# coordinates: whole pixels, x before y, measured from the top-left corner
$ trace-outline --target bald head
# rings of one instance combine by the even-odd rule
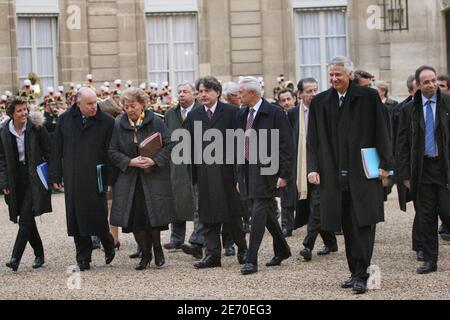
[[[78,91],[77,98],[77,106],[79,107],[81,112],[83,116],[88,117],[92,117],[96,115],[97,111],[97,96],[94,90],[90,88],[84,87]]]

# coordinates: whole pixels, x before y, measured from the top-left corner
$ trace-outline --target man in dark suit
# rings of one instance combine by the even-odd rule
[[[108,150],[114,126],[114,119],[102,112],[97,104],[97,97],[95,91],[90,88],[84,87],[78,92],[76,100],[77,104],[60,116],[55,132],[49,170],[49,179],[55,189],[61,189],[63,180],[64,182],[68,235],[74,238],[76,249],[76,260],[81,271],[90,269],[92,246],[91,236],[99,236],[105,251],[105,258],[106,264],[110,264],[115,257],[114,241],[109,229],[106,193],[98,192],[97,172],[96,167],[101,164],[109,165]]]
[[[307,152],[308,182],[319,186],[321,201],[320,209],[322,229],[328,231],[337,231],[342,227],[344,233],[347,261],[352,276],[342,284],[342,288],[352,288],[355,293],[365,293],[367,289],[368,270],[372,259],[376,224],[384,220],[383,185],[388,183],[389,170],[393,170],[394,164],[385,111],[377,92],[373,89],[355,85],[351,79],[354,68],[352,61],[345,57],[336,57],[329,64],[329,74],[332,87],[328,90],[317,95],[313,100],[310,108],[307,143]],[[361,148],[376,148],[380,158],[380,179],[367,179],[363,171]]]
[[[414,100],[414,97],[418,89],[414,73],[408,77],[406,84],[407,84],[409,96],[393,108],[392,113],[393,125],[392,130],[393,128],[393,151],[395,159],[395,171],[396,175],[395,177],[397,186],[399,206],[402,211],[407,212],[407,203],[412,200],[408,190],[403,183],[404,182],[398,180],[398,171],[399,165],[397,145],[399,126],[401,122],[403,122],[402,118],[405,114],[401,112],[408,103]],[[414,204],[415,216],[413,224],[412,235],[412,250],[416,252],[417,260],[420,261],[424,261],[420,233],[419,215],[415,207],[415,202]]]
[[[450,220],[450,123],[450,96],[444,94],[438,89],[436,72],[434,68],[427,66],[422,66],[416,72],[415,77],[419,89],[416,93],[414,100],[408,103],[403,109],[398,135],[398,147],[399,181],[403,181],[405,185],[410,191],[411,196],[415,203],[419,219],[419,226],[424,258],[423,265],[416,270],[419,275],[437,271],[438,251],[438,235],[436,231],[438,227],[438,212],[440,213],[444,223],[448,224]]]
[[[264,235],[266,226],[273,238],[274,257],[265,265],[269,267],[280,265],[282,261],[291,256],[290,248],[283,236],[282,231],[275,215],[276,207],[275,198],[280,189],[285,187],[292,174],[293,153],[292,130],[285,112],[279,107],[272,105],[265,100],[261,98],[261,87],[259,81],[253,77],[245,77],[240,82],[240,93],[242,104],[247,107],[240,109],[236,121],[236,129],[245,130],[245,147],[237,151],[237,155],[241,157],[244,163],[237,163],[238,187],[242,197],[249,199],[251,214],[251,226],[249,250],[245,265],[240,272],[245,275],[257,272],[258,268],[258,251]],[[268,165],[262,158],[260,145],[266,143],[268,154],[271,158]],[[279,133],[277,143],[272,143],[272,135]],[[279,165],[275,168],[270,167],[278,161]],[[263,130],[267,132],[266,136],[262,135]],[[256,141],[260,139],[266,140]]]
[[[320,233],[324,243],[324,247],[318,252],[318,255],[327,255],[338,250],[336,235],[332,232],[321,230],[320,217],[320,192],[318,187],[307,182],[306,161],[306,145],[307,127],[311,103],[318,91],[318,81],[312,78],[306,78],[299,81],[298,86],[298,92],[300,100],[300,105],[289,111],[288,116],[294,132],[293,137],[296,152],[294,162],[294,178],[296,186],[295,192],[295,196],[297,200],[296,227],[301,227],[307,223],[307,234],[303,242],[304,248],[299,252],[305,261],[310,261],[317,237]]]
[[[295,178],[296,172],[292,171],[292,178],[289,179],[286,187],[281,190],[280,200],[281,208],[281,224],[283,236],[286,238],[292,236],[293,231],[295,228],[295,213],[294,215],[297,199],[296,185],[296,180]],[[283,88],[278,93],[278,102],[285,112],[287,114],[296,107],[297,103],[297,98],[296,94],[292,90],[288,88]]]
[[[178,249],[182,249],[185,253],[193,256],[198,259],[201,259],[203,255],[202,250],[204,243],[203,235],[201,231],[202,227],[198,220],[197,201],[195,191],[192,187],[191,178],[189,174],[187,164],[182,164],[176,165],[171,162],[171,179],[177,215],[177,221],[171,225],[171,234],[169,243],[164,244],[164,248],[169,250]],[[177,87],[178,99],[178,106],[167,111],[165,115],[165,122],[171,132],[178,129],[187,127],[187,115],[194,110],[202,106],[195,100],[195,89],[193,85],[189,83],[182,83]],[[194,221],[194,229],[189,239],[189,244],[185,244],[186,221]]]
[[[197,80],[196,87],[198,98],[203,105],[188,114],[188,127],[191,134],[193,147],[192,152],[192,174],[193,184],[198,186],[198,204],[199,220],[203,225],[203,231],[206,249],[205,256],[202,260],[193,265],[197,269],[221,267],[221,243],[220,238],[222,225],[226,225],[228,231],[238,248],[238,263],[243,264],[247,249],[247,245],[242,223],[242,218],[239,214],[240,198],[235,188],[234,165],[227,163],[227,154],[233,150],[228,150],[224,139],[221,144],[213,138],[213,143],[205,141],[194,141],[195,132],[199,132],[205,140],[205,134],[219,134],[222,138],[226,138],[226,131],[234,128],[234,121],[238,108],[219,101],[222,91],[222,86],[216,78],[209,76]],[[212,159],[206,159],[204,155],[210,155]],[[211,154],[206,154],[209,148]]]

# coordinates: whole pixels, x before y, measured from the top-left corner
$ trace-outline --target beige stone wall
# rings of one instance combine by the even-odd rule
[[[17,72],[17,50],[16,39],[15,8],[13,0],[1,0],[0,3],[0,94],[7,90],[17,90],[17,81],[18,77]]]
[[[291,0],[198,0],[198,31],[199,61],[198,76],[213,74],[223,81],[233,80],[242,75],[264,76],[267,96],[270,97],[277,75],[284,73],[287,79],[296,81],[296,54],[294,12]],[[144,5],[144,0],[60,0],[60,14],[58,20],[58,78],[65,86],[72,82],[83,83],[87,73],[92,73],[97,87],[105,81],[112,81],[117,78],[133,81],[135,85],[147,80],[147,52]],[[441,74],[447,72],[448,62],[444,10],[450,6],[448,0],[409,0],[409,32],[387,32],[367,29],[366,22],[369,15],[366,11],[368,6],[383,2],[380,0],[348,0],[348,41],[349,55],[354,61],[357,67],[374,73],[377,78],[392,83],[391,96],[405,96],[405,80],[419,65],[428,64],[436,67]],[[15,0],[0,0],[0,92],[15,87],[17,82],[17,56],[15,26]],[[67,11],[70,5],[79,6],[81,15],[81,29],[68,30],[67,23],[71,13]]]

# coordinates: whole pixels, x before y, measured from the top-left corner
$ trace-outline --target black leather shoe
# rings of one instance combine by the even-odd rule
[[[339,251],[338,250],[337,244],[336,246],[325,246],[316,254],[320,256],[324,255],[327,255],[331,253]]]
[[[112,251],[111,251],[107,253],[105,251],[105,262],[107,265],[112,264],[110,263],[114,260],[115,256],[115,250],[113,246]]]
[[[135,270],[140,271],[145,270],[147,268],[151,261],[151,258],[146,257],[142,257],[142,258],[139,264],[137,266],[136,264]]]
[[[20,263],[20,260],[19,260],[15,258],[11,258],[11,260],[7,263],[6,264],[7,267],[11,269],[15,272],[17,271]]]
[[[155,264],[158,267],[162,267],[165,263],[165,259],[163,250],[161,246],[156,246],[152,249],[154,250]]]
[[[36,257],[32,265],[32,268],[35,269],[41,268],[44,265],[45,261],[44,256],[40,256],[42,257]]]
[[[194,267],[197,269],[213,268],[217,267],[221,267],[221,261],[220,257],[207,256],[202,260],[198,262],[194,263]]]
[[[234,246],[230,246],[230,247],[225,248],[225,256],[235,256],[236,254]]]
[[[202,247],[198,246],[194,246],[189,244],[182,244],[181,246],[181,250],[185,253],[192,256],[197,259],[202,259],[203,257],[203,252]]]
[[[417,274],[426,274],[437,271],[437,263],[432,261],[425,261],[421,267],[417,269]]]
[[[244,249],[239,249],[238,252],[237,256],[238,262],[240,265],[244,265],[247,257],[248,249],[246,248]]]
[[[81,262],[77,264],[79,269],[80,269],[81,273],[82,272],[86,270],[90,270],[90,263],[88,262]]]
[[[352,277],[350,277],[341,284],[341,288],[347,289],[348,288],[353,288],[354,282],[355,284],[355,279]]]
[[[251,263],[246,263],[241,269],[241,274],[246,275],[253,274],[251,273],[256,273],[258,270],[257,265],[255,265]]]
[[[268,262],[266,264],[267,267],[278,266],[280,266],[282,261],[284,260],[283,258],[276,256],[274,257]]]
[[[282,232],[283,236],[283,237],[287,238],[285,237],[292,237],[292,230],[288,230],[287,228],[283,228]]]
[[[142,252],[140,251],[138,251],[130,255],[129,256],[130,259],[135,259],[142,258]]]
[[[422,262],[424,262],[425,261],[424,256],[424,252],[422,250],[418,250],[420,251],[417,251],[417,261]]]
[[[181,249],[181,247],[183,243],[174,243],[171,242],[167,243],[163,245],[164,249],[169,250],[177,250]]]
[[[366,281],[362,280],[355,280],[352,289],[353,293],[358,294],[363,294],[367,292],[367,290]]]
[[[302,256],[303,257],[305,261],[310,261],[312,258],[312,251],[308,248],[305,247],[304,249],[300,251],[300,256]]]

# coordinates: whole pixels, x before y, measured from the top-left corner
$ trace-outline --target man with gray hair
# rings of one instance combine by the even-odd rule
[[[76,258],[78,266],[81,271],[90,269],[92,246],[91,236],[99,236],[105,251],[105,264],[110,264],[115,257],[114,241],[109,229],[106,192],[99,192],[97,171],[100,164],[109,167],[108,150],[114,126],[114,119],[101,111],[97,104],[97,96],[93,89],[85,87],[80,90],[77,95],[77,104],[60,116],[54,135],[53,148],[50,161],[49,178],[55,189],[61,189],[64,180],[65,199],[68,235],[74,238],[76,249]],[[107,185],[111,185],[110,181],[104,181]]]
[[[187,164],[174,165],[171,161],[171,179],[177,217],[175,222],[171,226],[170,242],[163,245],[167,250],[182,249],[185,253],[193,256],[198,259],[202,258],[202,250],[204,243],[204,238],[201,232],[203,226],[198,222],[197,197],[190,178]],[[165,122],[170,131],[173,132],[178,129],[187,128],[187,117],[189,113],[201,107],[201,104],[195,101],[195,87],[190,83],[186,82],[179,85],[177,89],[178,99],[178,106],[167,111],[165,115]],[[186,221],[194,221],[194,229],[189,239],[189,244],[185,244],[186,225]]]
[[[329,74],[332,87],[326,91],[319,94],[313,99],[310,109],[307,142],[307,163],[308,181],[313,184],[319,186],[321,201],[321,221],[322,229],[328,231],[338,231],[342,228],[344,235],[347,261],[351,274],[350,278],[342,284],[342,288],[352,288],[354,293],[365,293],[367,289],[368,269],[371,265],[375,236],[375,227],[377,223],[384,221],[383,185],[387,185],[389,173],[394,167],[390,137],[385,119],[386,115],[380,98],[374,89],[355,85],[351,78],[354,68],[352,61],[345,57],[336,57],[329,64]],[[375,148],[380,158],[379,171],[379,179],[367,179],[363,169],[362,148]]]
[[[228,82],[224,84],[223,89],[223,97],[227,103],[233,105],[237,107],[241,107],[241,103],[239,95],[239,87],[237,83],[233,82]]]
[[[266,227],[273,238],[274,257],[266,263],[267,267],[279,266],[281,262],[291,256],[290,248],[283,235],[275,214],[276,206],[275,198],[279,193],[279,189],[285,188],[292,175],[294,146],[291,126],[284,110],[277,106],[272,105],[261,97],[261,87],[259,81],[252,77],[244,77],[239,83],[241,100],[244,107],[239,110],[236,122],[236,128],[246,131],[244,150],[237,150],[238,157],[244,153],[245,164],[237,164],[236,168],[238,181],[237,187],[241,194],[241,198],[248,199],[251,212],[251,228],[249,248],[245,266],[241,270],[242,274],[246,275],[258,272],[258,253]],[[265,144],[269,153],[271,163],[267,164],[260,154],[260,146]],[[278,159],[278,165],[274,174],[263,172],[266,168]],[[272,144],[272,135],[278,135],[278,144]],[[256,143],[252,136],[252,129],[258,139],[265,139]],[[263,132],[268,132],[264,137]]]

